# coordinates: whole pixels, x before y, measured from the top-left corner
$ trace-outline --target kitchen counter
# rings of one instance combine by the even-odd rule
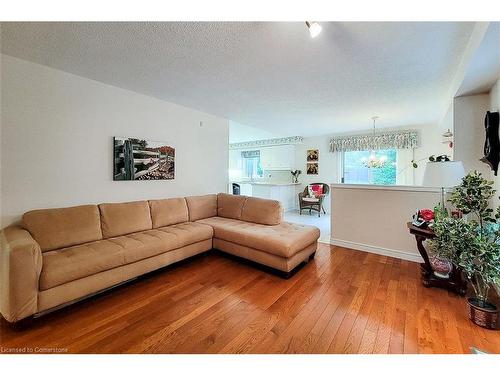
[[[231,183],[243,184],[258,185],[277,186],[284,186],[301,185],[301,183],[295,183],[289,182],[291,183],[281,182],[283,183],[275,182],[271,182],[247,181],[232,181]]]
[[[391,191],[403,191],[426,192],[441,192],[440,188],[421,186],[397,185],[385,185],[363,184],[351,184],[335,183],[330,184],[331,189],[361,189],[368,190]]]
[[[253,181],[232,181],[229,185],[236,183],[240,185],[241,189],[240,194],[250,196],[268,199],[272,199],[280,201],[285,211],[296,209],[298,200],[297,195],[302,188],[301,183],[283,182]],[[232,191],[232,186],[230,186],[230,191]]]

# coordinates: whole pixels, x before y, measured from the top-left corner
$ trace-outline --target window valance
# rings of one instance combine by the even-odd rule
[[[411,131],[404,131],[380,133],[378,134],[335,137],[330,140],[330,152],[349,151],[382,150],[387,149],[411,149],[419,146],[419,137],[417,131],[409,130]]]
[[[249,151],[242,151],[241,154],[243,158],[255,158],[260,157],[260,150],[251,150]]]

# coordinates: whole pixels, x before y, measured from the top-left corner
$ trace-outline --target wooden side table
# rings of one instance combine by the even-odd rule
[[[423,243],[426,239],[432,239],[436,237],[434,232],[430,229],[417,227],[408,221],[407,226],[411,234],[415,235],[418,250],[424,261],[420,266],[421,270],[422,282],[425,287],[433,287],[444,288],[462,296],[466,294],[467,288],[467,283],[462,276],[462,270],[454,266],[447,279],[440,277],[435,274],[429,259],[429,257]]]

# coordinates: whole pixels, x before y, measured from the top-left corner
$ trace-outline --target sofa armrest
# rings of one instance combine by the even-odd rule
[[[16,322],[24,318],[31,316],[37,312],[37,302],[39,286],[39,279],[42,267],[42,256],[40,247],[27,230],[23,229],[18,226],[10,226],[0,232],[0,312],[7,321],[12,322]]]

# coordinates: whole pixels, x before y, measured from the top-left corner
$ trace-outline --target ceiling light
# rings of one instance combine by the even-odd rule
[[[309,30],[311,37],[314,38],[320,34],[322,30],[322,27],[316,22],[310,23],[307,21],[306,20],[306,24]]]

